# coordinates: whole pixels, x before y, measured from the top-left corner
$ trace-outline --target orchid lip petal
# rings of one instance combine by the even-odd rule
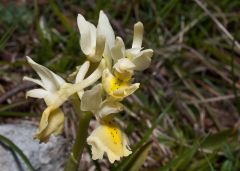
[[[94,160],[102,158],[104,153],[106,153],[108,158],[111,163],[114,163],[114,161],[118,160],[122,157],[130,155],[132,153],[129,149],[128,141],[127,137],[121,130],[117,125],[110,121],[109,123],[101,123],[99,127],[95,129],[87,139],[87,143],[92,146],[92,156]]]
[[[51,135],[52,134],[57,135],[63,132],[64,119],[64,115],[62,111],[58,108],[58,109],[51,111],[50,109],[49,112],[43,114],[43,115],[40,122],[39,129],[37,133],[34,137],[35,139],[39,139],[41,141],[39,142],[44,142],[46,143]]]

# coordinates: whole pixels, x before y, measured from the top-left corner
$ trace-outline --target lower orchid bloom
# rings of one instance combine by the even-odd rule
[[[27,57],[28,62],[32,67],[36,71],[40,78],[40,80],[27,77],[24,77],[24,81],[25,80],[31,81],[41,86],[43,88],[34,89],[27,92],[26,95],[28,97],[38,98],[42,98],[46,101],[47,106],[42,115],[40,123],[38,133],[34,136],[42,142],[47,142],[51,134],[55,135],[59,134],[63,131],[64,119],[64,115],[60,108],[61,105],[72,95],[79,92],[79,97],[83,93],[83,89],[89,86],[97,81],[101,76],[102,72],[105,67],[105,63],[103,59],[99,65],[97,69],[91,74],[87,78],[83,79],[88,69],[88,62],[85,62],[80,68],[78,72],[75,84],[66,83],[61,77],[55,74],[51,71],[45,67],[36,63],[29,57]]]
[[[26,57],[28,62],[37,73],[40,78],[40,80],[27,77],[24,77],[24,81],[25,80],[31,81],[41,86],[43,88],[32,89],[34,90],[29,90],[26,94],[27,97],[39,98],[43,98],[48,107],[49,106],[54,103],[53,98],[53,94],[59,90],[61,86],[67,85],[67,84],[62,78],[51,71],[45,67],[36,63],[30,57]],[[34,136],[42,142],[47,142],[51,134],[57,135],[61,133],[62,133],[63,129],[64,121],[64,115],[61,109],[59,107],[52,111],[52,112],[42,116],[40,123],[38,133]]]
[[[127,136],[123,133],[119,127],[113,121],[113,114],[118,113],[123,110],[123,105],[119,102],[110,97],[103,101],[102,98],[102,85],[98,84],[90,90],[85,91],[82,97],[81,106],[81,110],[86,111],[91,111],[96,117],[100,125],[92,133],[87,139],[87,143],[92,146],[92,157],[94,160],[103,158],[103,154],[106,152],[110,162],[112,163],[116,160],[120,160],[121,157],[127,156],[131,153]]]
[[[125,157],[131,154],[132,153],[129,146],[129,141],[125,133],[123,133],[121,129],[111,120],[110,121],[106,121],[102,120],[100,123],[99,127],[96,128],[87,139],[87,143],[92,146],[92,156],[93,160],[100,159],[104,158],[103,157],[104,151],[107,155],[110,162],[112,163],[116,160],[120,160],[121,157]]]
[[[47,115],[52,112],[58,108],[71,96],[77,92],[80,98],[80,100],[84,90],[83,92],[84,88],[85,88],[93,84],[100,78],[101,78],[104,68],[106,68],[105,60],[103,58],[98,66],[88,77],[84,78],[86,73],[84,68],[86,68],[82,66],[82,68],[81,66],[78,72],[84,72],[81,74],[77,73],[77,77],[80,76],[76,80],[75,84],[67,84],[66,86],[62,86],[59,90],[52,95],[52,100],[54,103],[49,106],[44,110],[43,115]],[[87,66],[86,66],[87,69],[89,67]]]

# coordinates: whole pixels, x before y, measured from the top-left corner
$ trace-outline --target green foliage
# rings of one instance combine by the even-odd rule
[[[26,32],[28,28],[33,22],[34,17],[32,14],[32,10],[31,10],[25,5],[21,5],[17,6],[12,2],[6,5],[0,4],[0,24],[6,28],[7,28],[10,26],[15,26],[17,25],[19,29],[17,29],[21,32],[26,33]]]

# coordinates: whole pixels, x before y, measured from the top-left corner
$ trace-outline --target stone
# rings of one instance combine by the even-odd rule
[[[54,137],[53,135],[47,144],[42,143],[40,144],[38,140],[34,140],[33,137],[37,130],[37,128],[35,125],[28,122],[24,122],[20,124],[4,124],[0,125],[0,134],[6,137],[11,140],[14,144],[18,146],[28,158],[32,164],[35,169],[39,171],[59,171],[63,170],[66,161],[68,156],[68,143],[69,143],[66,139],[61,136]],[[25,164],[19,156],[15,153],[14,153],[2,143],[0,145],[0,169],[3,171],[23,171],[28,170]]]

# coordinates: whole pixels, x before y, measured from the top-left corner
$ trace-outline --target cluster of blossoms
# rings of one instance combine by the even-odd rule
[[[37,73],[40,79],[35,79],[24,76],[24,80],[32,81],[42,87],[28,91],[26,97],[43,98],[47,106],[42,115],[38,131],[35,137],[42,142],[47,142],[50,136],[62,133],[64,125],[64,114],[60,107],[70,96],[76,93],[81,101],[81,111],[91,112],[96,118],[100,126],[96,128],[87,139],[87,143],[92,146],[92,159],[101,159],[105,151],[111,163],[117,160],[124,156],[131,154],[127,137],[113,120],[116,114],[123,110],[122,100],[131,94],[139,88],[139,83],[133,83],[133,76],[135,71],[142,71],[149,67],[153,53],[152,49],[142,50],[143,30],[143,25],[140,21],[134,25],[134,31],[132,47],[127,50],[121,37],[116,37],[108,19],[104,12],[100,11],[97,28],[80,14],[78,14],[77,21],[80,33],[80,43],[81,49],[86,56],[86,60],[79,68],[76,75],[74,83],[68,83],[62,78],[43,66],[36,63],[28,56],[27,61]],[[89,69],[91,65],[98,65],[92,73]]]

